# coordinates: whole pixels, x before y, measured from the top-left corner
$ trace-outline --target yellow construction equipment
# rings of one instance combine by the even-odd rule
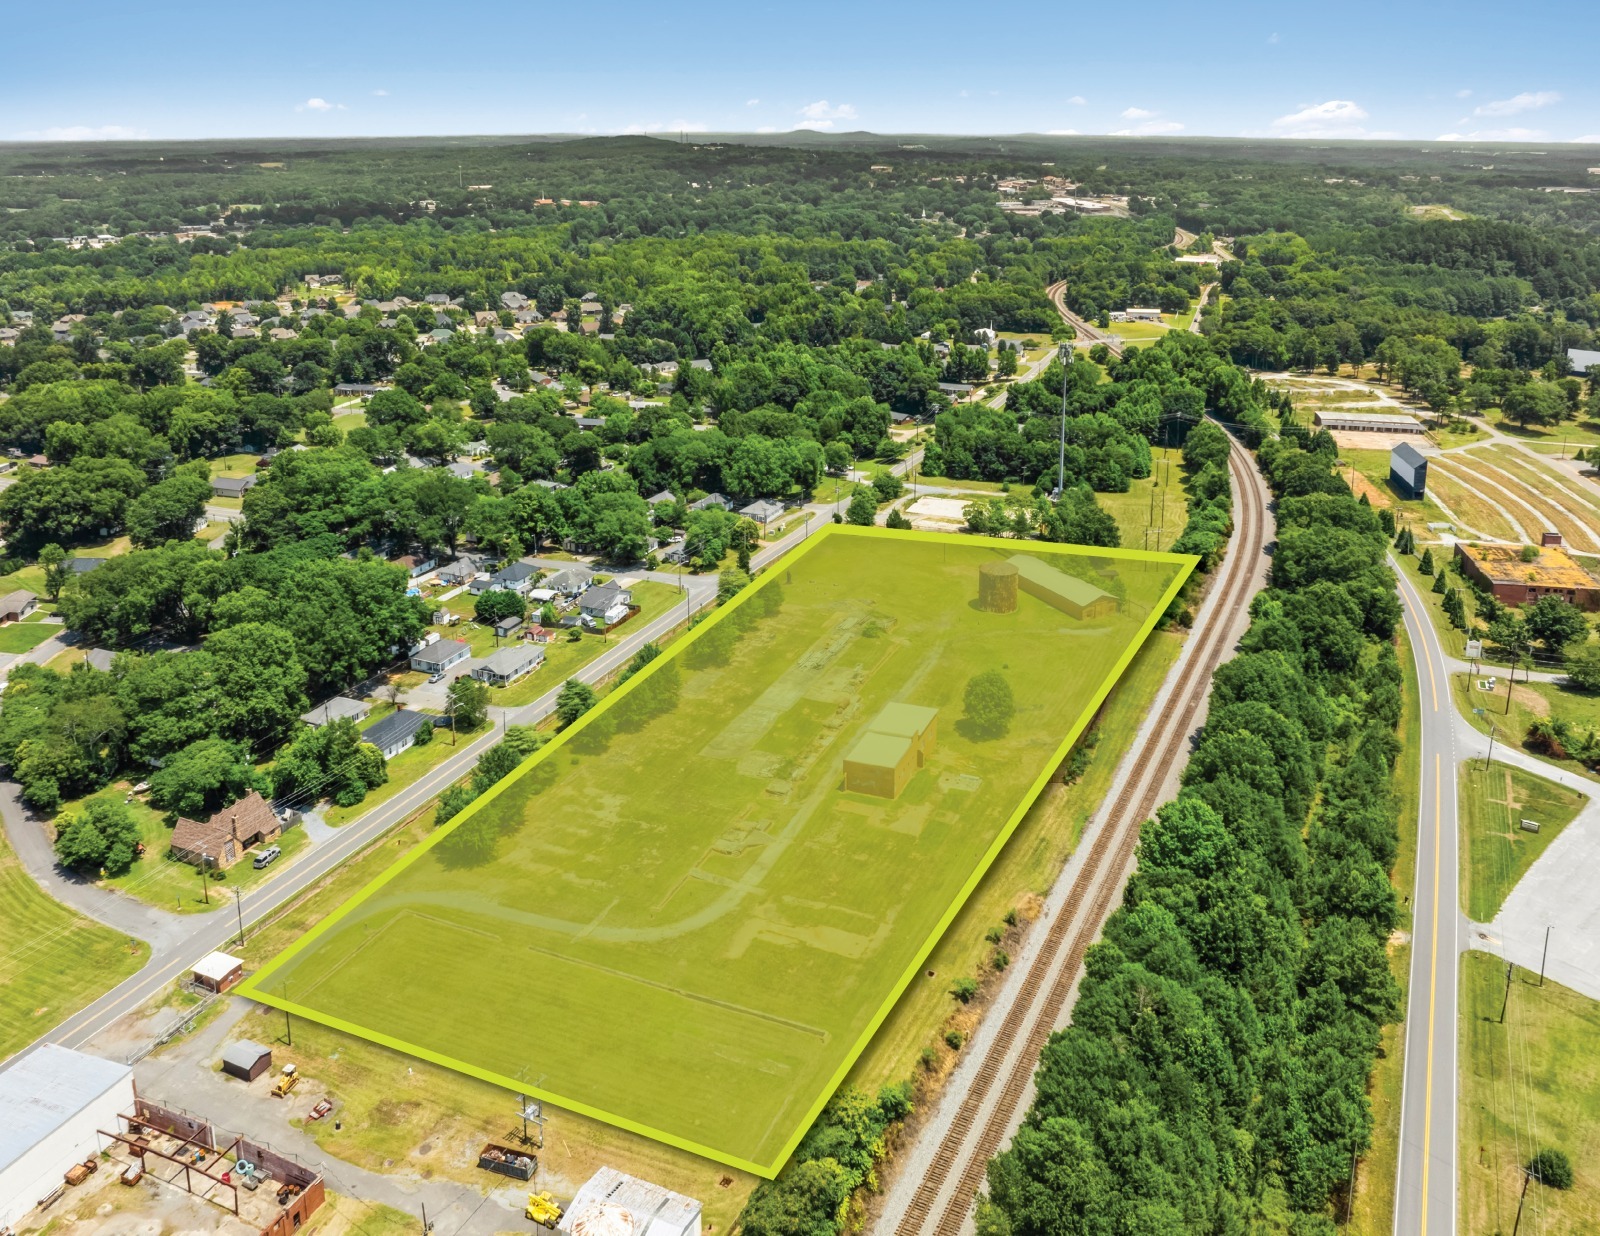
[[[563,1211],[550,1192],[529,1193],[525,1217],[547,1228],[554,1229],[563,1215]]]
[[[275,1083],[270,1093],[273,1097],[282,1098],[287,1096],[298,1084],[299,1078],[296,1067],[292,1062],[284,1065],[281,1074]]]

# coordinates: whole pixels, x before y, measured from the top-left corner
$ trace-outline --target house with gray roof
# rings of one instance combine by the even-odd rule
[[[375,747],[387,758],[393,758],[413,745],[418,731],[437,724],[437,719],[433,715],[403,708],[379,720],[362,732],[360,740]]]
[[[492,652],[481,664],[473,668],[471,672],[474,677],[488,685],[502,687],[507,686],[537,669],[543,664],[545,653],[541,646],[531,643],[517,643]]]

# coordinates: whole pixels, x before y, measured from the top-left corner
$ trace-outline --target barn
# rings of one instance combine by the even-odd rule
[[[1090,619],[1115,613],[1118,601],[1113,595],[1082,579],[1067,575],[1036,558],[1026,555],[1016,555],[1008,560],[1018,569],[1020,590],[1075,618]]]
[[[0,1230],[7,1230],[63,1183],[63,1174],[75,1164],[98,1154],[100,1148],[99,1129],[116,1129],[119,1112],[132,1109],[135,1099],[132,1067],[47,1043],[0,1070],[0,1141]]]

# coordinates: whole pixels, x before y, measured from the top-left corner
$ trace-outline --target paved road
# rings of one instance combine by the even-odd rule
[[[1450,689],[1450,666],[1422,599],[1405,574],[1396,567],[1405,624],[1416,661],[1422,721],[1420,727],[1421,791],[1415,889],[1412,895],[1412,960],[1407,995],[1400,1139],[1395,1218],[1396,1236],[1449,1236],[1455,1231],[1457,1186],[1456,1165],[1457,1135],[1456,1106],[1459,951],[1467,935],[1459,908],[1457,769],[1463,754],[1457,748],[1458,720]]]

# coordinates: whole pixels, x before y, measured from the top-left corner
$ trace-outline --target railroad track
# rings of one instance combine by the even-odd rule
[[[1073,326],[1079,337],[1090,344],[1103,343],[1114,356],[1123,356],[1124,343],[1115,336],[1091,324],[1068,309],[1063,301],[1067,282],[1059,281],[1047,287],[1046,293],[1063,319]]]
[[[1141,824],[1155,810],[1169,770],[1187,756],[1187,744],[1214,671],[1230,651],[1229,634],[1250,600],[1266,532],[1266,507],[1261,485],[1242,449],[1229,454],[1240,529],[1177,680],[1157,718],[1149,741],[1137,752],[1059,910],[1050,920],[1043,941],[956,1109],[943,1129],[927,1133],[941,1138],[901,1215],[885,1214],[895,1236],[958,1236],[966,1223],[988,1163],[1021,1118],[1039,1056],[1074,992],[1083,957],[1117,900],[1132,864]]]

